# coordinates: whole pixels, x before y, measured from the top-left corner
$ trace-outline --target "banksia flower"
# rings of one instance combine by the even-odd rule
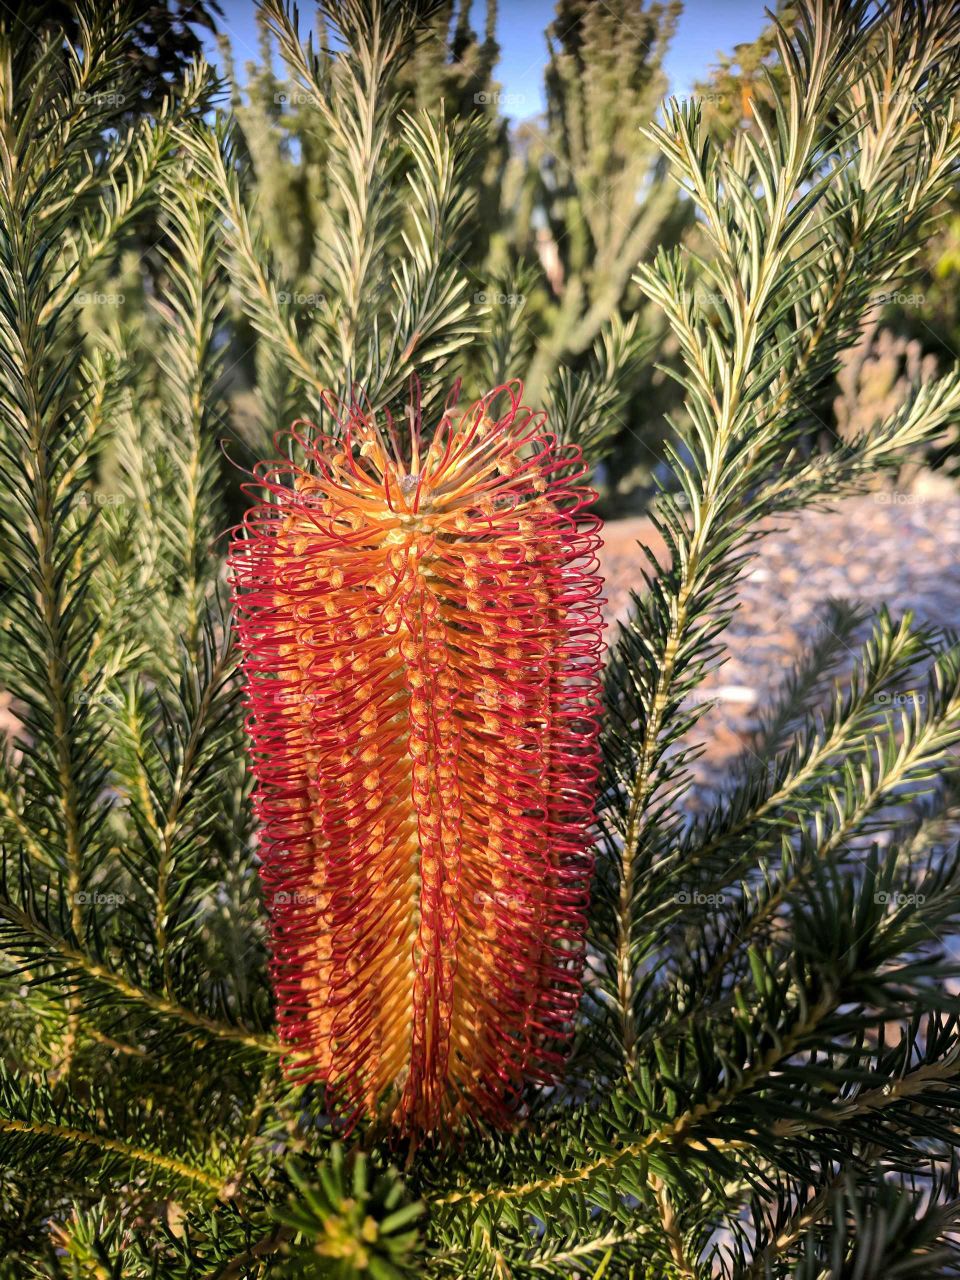
[[[273,972],[281,1034],[299,1073],[327,1083],[331,1105],[350,1118],[387,1109],[402,1130],[430,1131],[469,1112],[507,1125],[526,1082],[556,1080],[579,998],[592,856],[589,851],[596,777],[601,617],[597,519],[582,512],[591,499],[579,450],[558,445],[511,384],[456,416],[453,395],[432,438],[424,439],[416,401],[403,425],[353,406],[340,408],[340,435],[293,431],[306,462],[262,464],[255,474],[270,498],[249,512],[231,550],[231,571],[248,694],[258,809],[264,832],[263,876],[272,918]]]

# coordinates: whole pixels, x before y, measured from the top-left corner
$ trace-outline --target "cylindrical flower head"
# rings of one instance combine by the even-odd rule
[[[341,435],[296,434],[307,464],[262,464],[256,474],[269,499],[250,511],[231,549],[231,571],[247,689],[280,1032],[298,1074],[326,1082],[331,1106],[352,1119],[386,1108],[399,1128],[423,1132],[454,1123],[465,1111],[508,1125],[525,1083],[556,1080],[579,1000],[592,857],[590,851],[597,750],[601,622],[597,519],[582,512],[591,498],[579,449],[560,446],[510,384],[455,417],[452,397],[432,438],[423,438],[417,402],[402,427],[353,406],[341,411]]]

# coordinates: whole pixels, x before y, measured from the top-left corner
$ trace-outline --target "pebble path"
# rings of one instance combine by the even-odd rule
[[[960,496],[937,486],[936,493],[880,491],[842,500],[829,512],[803,511],[768,523],[736,590],[739,607],[724,637],[728,659],[705,680],[701,691],[717,699],[692,732],[706,749],[694,767],[695,794],[688,798],[694,810],[726,785],[733,759],[749,747],[761,713],[770,706],[783,679],[822,632],[829,599],[843,600],[874,612],[885,603],[896,618],[911,608],[919,621],[960,631]],[[662,544],[645,518],[609,522],[601,558],[607,601],[607,645],[614,644],[617,622],[628,615],[630,588],[642,589],[641,569],[646,562],[636,543],[645,542],[662,555]],[[846,669],[853,665],[858,645],[851,641]],[[855,633],[855,640],[867,637],[869,621]]]

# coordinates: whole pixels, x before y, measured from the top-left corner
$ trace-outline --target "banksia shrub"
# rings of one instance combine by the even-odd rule
[[[85,5],[75,25],[0,9],[0,681],[19,722],[10,751],[0,751],[0,1280],[278,1280],[286,1275],[461,1280],[916,1280],[960,1274],[960,852],[944,848],[960,727],[960,641],[931,624],[836,604],[818,641],[781,689],[719,799],[691,804],[712,673],[744,632],[739,585],[762,533],[921,457],[960,423],[960,365],[952,364],[842,440],[824,440],[817,414],[878,296],[899,288],[960,174],[960,1],[796,0],[747,132],[712,138],[697,101],[665,103],[649,130],[696,229],[689,246],[616,262],[669,327],[679,391],[644,558],[601,677],[598,533],[584,471],[605,461],[640,348],[639,325],[601,323],[598,357],[561,370],[528,410],[502,371],[522,367],[526,319],[508,300],[486,314],[464,264],[483,131],[446,104],[404,115],[396,97],[425,32],[451,32],[451,59],[464,55],[468,6],[422,0],[323,0],[316,42],[300,39],[293,5],[261,0],[292,94],[317,118],[324,191],[302,188],[323,224],[291,281],[245,170],[265,157],[212,112],[214,83],[199,66],[153,111],[132,6]],[[274,451],[228,401],[254,331],[257,418],[268,434],[304,416]],[[144,298],[100,323],[113,266],[137,240]],[[243,426],[252,507],[230,486],[220,443]],[[634,34],[673,22],[668,6],[617,0]],[[495,390],[465,410],[442,398],[461,374]],[[237,624],[221,606],[223,527],[239,523],[228,564]],[[415,373],[424,408],[397,409]],[[748,591],[755,622],[762,619],[762,573]]]
[[[351,1116],[387,1105],[397,1125],[427,1131],[469,1109],[505,1124],[527,1081],[554,1079],[578,1004],[589,889],[601,626],[597,520],[582,511],[591,499],[579,448],[559,445],[513,385],[498,389],[458,416],[453,394],[434,433],[425,437],[416,398],[403,426],[353,403],[340,409],[340,433],[294,430],[307,464],[264,463],[257,475],[269,497],[249,511],[231,554],[265,847],[263,873],[272,915],[275,983],[281,1032],[294,1068],[327,1083],[335,1106]]]

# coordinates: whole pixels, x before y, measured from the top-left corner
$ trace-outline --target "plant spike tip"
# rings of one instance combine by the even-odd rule
[[[419,1133],[450,1126],[467,1112],[507,1126],[526,1083],[556,1080],[580,995],[590,876],[602,630],[597,517],[583,513],[595,494],[582,484],[585,468],[578,448],[558,445],[511,383],[454,417],[455,392],[432,439],[423,438],[417,397],[403,425],[354,404],[339,409],[341,433],[294,432],[308,463],[262,463],[255,475],[270,497],[248,513],[229,559],[246,680],[258,810],[264,830],[263,877],[272,918],[273,970],[282,1038],[299,1073],[326,1082],[333,1107],[351,1120],[387,1109],[398,1128]]]

